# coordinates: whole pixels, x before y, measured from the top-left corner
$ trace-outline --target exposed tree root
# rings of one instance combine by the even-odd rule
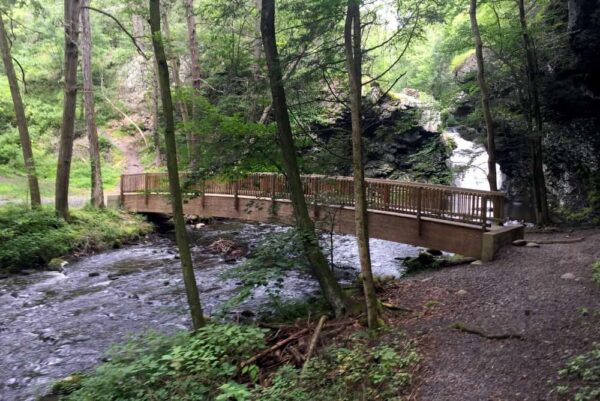
[[[552,244],[567,244],[581,242],[585,240],[585,238],[584,237],[580,237],[578,238],[567,239],[555,240],[537,240],[532,242],[534,242],[541,245]]]
[[[473,328],[468,327],[460,322],[455,322],[449,327],[451,328],[465,333],[477,335],[484,338],[494,340],[500,340],[511,339],[526,340],[523,336],[519,334],[510,333],[500,334],[487,334],[480,330]]]
[[[412,309],[406,308],[389,303],[386,302],[382,302],[380,305],[389,310],[409,313],[413,313],[416,312]]]

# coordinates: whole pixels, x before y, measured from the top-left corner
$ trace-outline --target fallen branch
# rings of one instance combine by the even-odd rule
[[[526,339],[522,335],[509,333],[510,334],[488,334],[478,329],[470,328],[459,322],[456,322],[449,327],[451,328],[465,333],[477,335],[484,338],[494,340],[516,339],[521,340]]]
[[[324,324],[327,319],[327,315],[322,315],[316,327],[304,360],[304,363],[302,371],[304,372],[306,370],[308,363],[314,352],[316,348],[319,337]]]
[[[306,328],[285,339],[280,341],[271,347],[266,349],[254,356],[241,363],[241,367],[249,365],[255,362],[261,358],[279,349],[289,343],[297,339],[308,332],[310,329]]]
[[[467,264],[469,264],[475,261],[477,259],[470,257],[464,257],[466,258],[454,259],[445,259],[441,261],[441,266],[444,267],[449,267],[462,265]]]

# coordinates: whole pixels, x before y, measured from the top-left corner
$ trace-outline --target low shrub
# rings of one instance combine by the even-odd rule
[[[387,345],[375,345],[367,334],[359,333],[345,340],[344,345],[332,347],[311,359],[304,370],[286,364],[275,372],[261,371],[258,365],[249,365],[240,369],[241,363],[265,348],[265,330],[252,326],[233,324],[210,324],[192,334],[182,333],[169,337],[154,334],[114,349],[110,353],[110,360],[78,383],[78,387],[62,401],[110,401],[114,400],[195,401],[349,401],[362,399],[387,401],[400,400],[409,390],[412,377],[411,373],[419,358],[413,347],[402,339]]]
[[[91,208],[86,208],[72,211],[72,222],[67,222],[55,216],[54,210],[47,207],[31,210],[23,206],[13,205],[8,205],[0,208],[0,269],[7,269],[14,271],[30,268],[43,267],[49,263],[53,258],[60,257],[75,252],[89,252],[113,247],[123,242],[132,240],[143,234],[150,232],[151,226],[138,217],[115,210],[98,210]]]
[[[600,259],[594,263],[592,267],[593,271],[592,273],[593,275],[593,279],[599,286],[600,284]]]
[[[401,351],[389,345],[371,345],[356,340],[343,347],[333,347],[318,357],[310,360],[305,370],[301,371],[290,366],[285,366],[276,373],[270,386],[258,388],[253,399],[257,401],[352,401],[356,400],[387,401],[400,400],[410,387],[412,378],[411,370],[420,358],[410,345],[405,344]]]
[[[231,324],[210,324],[192,334],[182,333],[169,337],[153,335],[114,349],[110,353],[111,361],[100,366],[95,372],[84,379],[80,388],[64,399],[71,401],[154,400],[179,400],[183,401],[210,400],[244,400],[249,399],[250,390],[246,386],[237,384],[234,378],[244,376],[249,383],[256,379],[257,369],[253,364],[238,372],[239,363],[265,347],[264,330],[255,327]]]

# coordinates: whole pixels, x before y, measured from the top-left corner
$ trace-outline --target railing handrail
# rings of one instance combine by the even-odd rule
[[[434,217],[448,220],[480,225],[485,228],[491,219],[501,220],[503,216],[504,193],[496,191],[486,191],[441,185],[370,178],[366,180],[369,209],[412,214],[422,217]],[[238,179],[229,181],[207,180],[193,189],[200,189],[205,193],[229,195],[269,197],[280,199],[289,199],[287,184],[283,175],[274,173],[253,173]],[[353,177],[316,175],[303,175],[302,179],[305,185],[304,192],[316,205],[325,193],[338,195],[338,199],[332,203],[354,206]],[[128,193],[168,193],[168,177],[166,173],[141,173],[137,174],[121,175],[121,195]],[[182,172],[180,176],[185,178],[188,173]],[[488,207],[491,202],[492,208]]]
[[[491,196],[497,196],[505,198],[506,194],[500,191],[489,191],[477,189],[458,187],[448,185],[396,180],[373,178],[366,178],[365,181],[369,183],[380,183],[392,185],[397,185],[438,189],[443,189],[454,192],[469,193]],[[334,180],[353,181],[353,177],[347,176],[335,176],[316,174],[302,174],[301,178],[318,178]],[[125,174],[120,177],[129,176],[162,176],[167,179],[169,174],[161,172],[152,172],[148,173]],[[274,173],[268,173],[260,172],[258,173],[253,173],[240,178],[245,178],[255,176],[283,176],[282,174]],[[189,173],[184,172],[180,172],[180,177],[185,176]],[[217,180],[217,182],[225,183],[230,181],[221,181]]]

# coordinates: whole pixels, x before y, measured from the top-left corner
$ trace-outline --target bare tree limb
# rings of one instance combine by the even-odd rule
[[[22,76],[22,80],[24,87],[24,93],[27,94],[27,85],[24,68],[23,67],[21,64],[15,57],[11,56],[12,60],[17,64],[21,72]]]
[[[124,26],[118,19],[109,13],[105,11],[89,6],[82,6],[82,8],[88,9],[97,12],[106,16],[112,19],[120,28],[131,40],[136,48],[139,54],[143,56],[145,60],[149,60],[149,59],[144,52],[139,46],[135,38]]]

